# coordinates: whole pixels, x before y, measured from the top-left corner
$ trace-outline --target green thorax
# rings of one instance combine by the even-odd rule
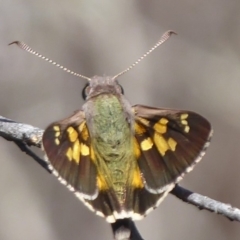
[[[131,122],[127,117],[126,110],[118,97],[112,94],[101,94],[92,100],[91,108],[92,116],[90,121],[89,130],[92,144],[96,157],[97,168],[100,174],[104,175],[104,177],[108,186],[113,188],[117,195],[120,202],[124,201],[127,183],[128,183],[130,175],[130,170],[134,164],[133,157],[133,142]]]

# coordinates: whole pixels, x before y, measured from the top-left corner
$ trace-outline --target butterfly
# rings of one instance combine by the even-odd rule
[[[42,144],[48,160],[49,167],[62,183],[66,185],[87,207],[98,215],[106,218],[108,222],[112,223],[119,219],[130,218],[135,221],[141,219],[158,206],[184,175],[192,170],[196,163],[200,161],[209,145],[212,134],[211,124],[205,118],[198,114],[190,111],[151,107],[140,105],[131,106],[125,97],[122,88],[117,79],[121,75],[128,71],[141,61],[143,57],[115,77],[102,77],[96,76],[88,78],[68,70],[64,69],[74,75],[87,79],[88,83],[83,90],[83,95],[86,100],[82,108],[69,117],[55,122],[48,126],[43,135]],[[57,65],[56,63],[40,55],[21,42],[14,42],[27,51]],[[162,37],[158,43],[143,56],[146,56],[167,39],[174,32],[168,31]]]

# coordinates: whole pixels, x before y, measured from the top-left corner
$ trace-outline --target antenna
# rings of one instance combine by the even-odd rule
[[[138,64],[148,55],[153,51],[167,40],[168,40],[169,37],[173,34],[178,34],[174,32],[175,31],[170,30],[166,32],[165,32],[157,43],[149,50],[136,61],[126,69],[113,77],[113,79],[115,79],[124,74],[133,68]]]
[[[68,73],[78,77],[81,78],[85,79],[89,81],[92,79],[85,76],[79,74],[68,69],[54,61],[42,55],[35,51],[26,44],[20,41],[15,41],[13,42],[7,45],[9,45],[16,44],[17,46],[26,51],[46,61]]]

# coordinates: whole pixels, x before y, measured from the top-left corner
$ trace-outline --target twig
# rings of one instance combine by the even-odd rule
[[[41,143],[43,132],[44,131],[40,129],[27,124],[19,123],[16,122],[12,120],[6,118],[2,116],[0,116],[0,135],[4,138],[9,141],[18,141],[26,143],[28,146],[32,146],[41,147]]]
[[[16,122],[1,116],[0,117],[0,136],[4,138],[9,141],[13,141],[21,150],[30,156],[42,166],[46,170],[51,173],[47,166],[47,162],[36,155],[30,150],[28,146],[32,146],[41,147],[41,141],[43,133],[43,130],[40,129],[27,124],[19,123]],[[201,210],[203,209],[220,214],[233,221],[240,221],[240,209],[232,207],[231,205],[220,202],[199,194],[183,188],[178,185],[176,185],[174,189],[170,193],[174,195],[180,199],[199,208]],[[111,225],[115,239],[118,240],[128,239],[133,240],[143,240],[136,227],[133,221],[129,219],[122,219],[124,220],[119,220],[115,223]]]
[[[228,218],[229,220],[234,221],[239,221],[240,223],[240,209],[231,206],[231,205],[220,202],[210,198],[209,197],[198,194],[184,188],[178,185],[176,185],[174,189],[170,192],[174,195],[183,201],[198,207],[200,210],[204,209],[224,216]]]
[[[48,166],[47,162],[42,159],[38,156],[32,151],[31,150],[26,143],[15,140],[15,144],[19,147],[22,152],[24,152],[31,157],[39,164],[47,171],[50,173],[52,173],[52,170],[49,169]]]

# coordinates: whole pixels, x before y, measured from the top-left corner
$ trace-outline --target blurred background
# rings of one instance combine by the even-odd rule
[[[84,80],[72,76],[14,46],[6,45],[15,40],[22,40],[42,54],[85,76],[117,74],[131,64],[155,43],[166,30],[172,29],[178,33],[131,71],[119,79],[131,104],[139,103],[152,106],[192,110],[203,115],[212,123],[215,132],[211,145],[201,163],[181,181],[182,186],[220,201],[240,207],[240,151],[239,147],[240,137],[240,40],[239,0],[225,1],[226,0],[199,1],[183,0],[179,1],[167,0],[69,0],[44,0],[40,1],[14,0],[1,0],[0,5],[0,114],[11,119],[44,128],[52,122],[67,117],[82,106],[81,90],[85,84]],[[29,157],[22,153],[15,145],[0,138],[0,240],[7,240],[63,240],[96,239],[101,240],[112,239],[111,229],[104,219],[96,216],[91,212],[53,176],[46,172]],[[199,240],[214,239],[223,240],[227,239],[236,240],[240,239],[240,230],[239,223],[231,222],[223,217],[206,211],[201,211],[169,195],[163,203],[144,220],[137,222],[138,228],[145,240],[155,240],[190,239]]]

